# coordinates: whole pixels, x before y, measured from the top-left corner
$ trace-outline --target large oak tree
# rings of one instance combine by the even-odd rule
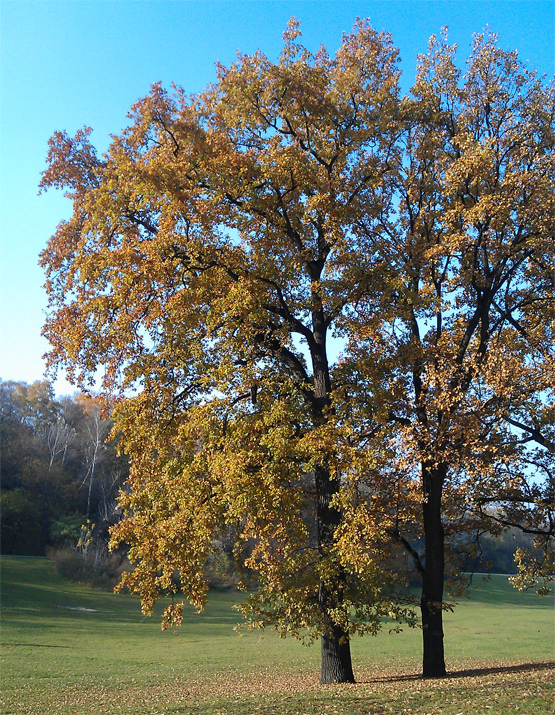
[[[353,632],[378,629],[379,619],[394,607],[381,594],[387,574],[378,564],[362,573],[347,570],[333,537],[343,515],[334,500],[348,469],[349,425],[336,417],[339,382],[328,350],[336,321],[367,294],[380,290],[385,268],[376,258],[375,235],[351,229],[380,210],[380,196],[390,193],[391,176],[400,159],[397,148],[398,76],[397,53],[389,37],[360,22],[332,58],[322,49],[313,56],[297,42],[298,26],[292,21],[277,65],[260,53],[241,57],[229,68],[218,67],[218,81],[199,96],[188,97],[179,89],[171,97],[158,85],[132,109],[133,124],[98,158],[84,130],[73,139],[60,132],[53,137],[43,185],[68,187],[74,208],[73,218],[60,226],[43,255],[51,311],[45,331],[52,344],[51,363],[67,365],[71,376],[81,383],[103,365],[105,386],[138,391],[122,403],[115,416],[133,467],[128,490],[120,499],[127,515],[113,536],[128,541],[137,567],[125,582],[149,610],[160,593],[175,590],[174,571],[179,571],[181,590],[200,608],[205,598],[204,563],[215,535],[231,528],[236,532],[238,558],[258,579],[258,589],[244,608],[254,625],[274,624],[284,631],[322,636],[322,682],[353,681],[349,639]],[[166,621],[179,620],[179,607],[166,609]]]

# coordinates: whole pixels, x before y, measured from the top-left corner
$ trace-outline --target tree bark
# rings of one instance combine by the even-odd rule
[[[341,605],[345,576],[343,570],[338,566],[332,586],[321,580],[319,590],[319,604],[324,626],[324,631],[321,637],[321,684],[338,683],[354,683],[350,649],[350,640],[347,632],[335,623],[330,612]],[[337,481],[331,478],[328,468],[318,466],[315,470],[317,497],[317,522],[318,548],[320,555],[324,557],[333,540],[333,532],[340,520],[340,514],[337,509],[331,506],[331,499],[338,489]]]
[[[442,490],[445,470],[440,468],[432,469],[423,465],[423,487],[424,491],[423,520],[425,547],[425,559],[422,577],[421,610],[423,641],[423,676],[432,678],[446,676],[444,655],[443,612],[442,608],[444,580],[444,532],[441,515]]]
[[[355,681],[352,666],[350,647],[350,642],[348,637],[341,628],[336,627],[329,633],[324,633],[321,638],[321,665],[320,684],[346,683],[354,683]]]

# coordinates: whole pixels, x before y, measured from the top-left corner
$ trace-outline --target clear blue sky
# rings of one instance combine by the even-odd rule
[[[0,379],[32,382],[43,377],[46,340],[40,336],[46,302],[42,288],[43,276],[37,264],[38,255],[60,219],[70,215],[70,203],[55,191],[37,197],[37,188],[45,162],[48,138],[59,128],[72,133],[86,125],[93,127],[93,142],[104,151],[111,135],[126,126],[126,114],[133,102],[148,93],[151,83],[161,80],[168,88],[173,81],[192,93],[199,91],[215,78],[214,63],[230,64],[238,52],[251,53],[259,48],[274,60],[280,52],[282,33],[290,16],[300,19],[304,42],[312,50],[324,43],[331,54],[337,49],[343,32],[350,30],[357,16],[370,18],[375,28],[390,31],[402,55],[403,86],[406,91],[413,80],[417,53],[426,51],[428,38],[447,24],[450,40],[458,44],[461,61],[467,56],[473,33],[482,31],[486,25],[499,34],[502,47],[519,50],[520,58],[551,78],[555,73],[555,0],[388,0],[333,2],[322,0],[287,1],[257,0],[172,0],[72,0],[0,0],[1,63],[0,68]],[[73,391],[61,378],[55,385],[59,393]]]

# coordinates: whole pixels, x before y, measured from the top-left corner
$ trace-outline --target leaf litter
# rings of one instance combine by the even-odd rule
[[[522,715],[550,715],[555,712],[553,708],[555,661],[530,664],[457,664],[459,669],[442,679],[424,680],[414,672],[390,669],[358,669],[356,684],[318,685],[318,672],[313,670],[291,671],[269,668],[243,673],[225,671],[199,674],[195,677],[151,678],[124,680],[115,676],[104,681],[82,678],[70,686],[52,683],[46,688],[31,684],[10,694],[1,711],[6,715],[88,715],[93,712],[97,715],[217,715],[471,715],[518,713]],[[29,690],[34,688],[38,691],[32,695]]]

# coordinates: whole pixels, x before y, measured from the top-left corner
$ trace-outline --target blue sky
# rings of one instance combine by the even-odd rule
[[[238,52],[251,53],[259,48],[274,60],[281,50],[281,35],[291,15],[300,20],[304,43],[313,50],[325,43],[331,55],[338,48],[342,33],[350,30],[357,16],[370,18],[376,29],[390,31],[402,57],[403,87],[406,92],[414,78],[417,53],[426,51],[428,38],[447,24],[451,41],[458,44],[461,63],[468,54],[473,33],[482,31],[486,25],[499,34],[502,47],[519,50],[519,56],[542,74],[555,75],[555,0],[403,0],[348,1],[296,0],[275,2],[271,0],[101,0],[0,0],[0,379],[31,381],[43,378],[44,364],[41,357],[49,345],[40,335],[46,303],[37,256],[60,219],[69,217],[71,204],[55,191],[37,196],[40,173],[44,169],[48,138],[59,128],[72,133],[86,124],[94,129],[92,140],[101,151],[107,148],[110,134],[118,133],[127,124],[126,115],[134,101],[147,94],[152,83],[160,80],[168,88],[173,81],[193,94],[215,79],[214,62],[231,63]],[[55,386],[59,394],[73,391],[61,377]]]

